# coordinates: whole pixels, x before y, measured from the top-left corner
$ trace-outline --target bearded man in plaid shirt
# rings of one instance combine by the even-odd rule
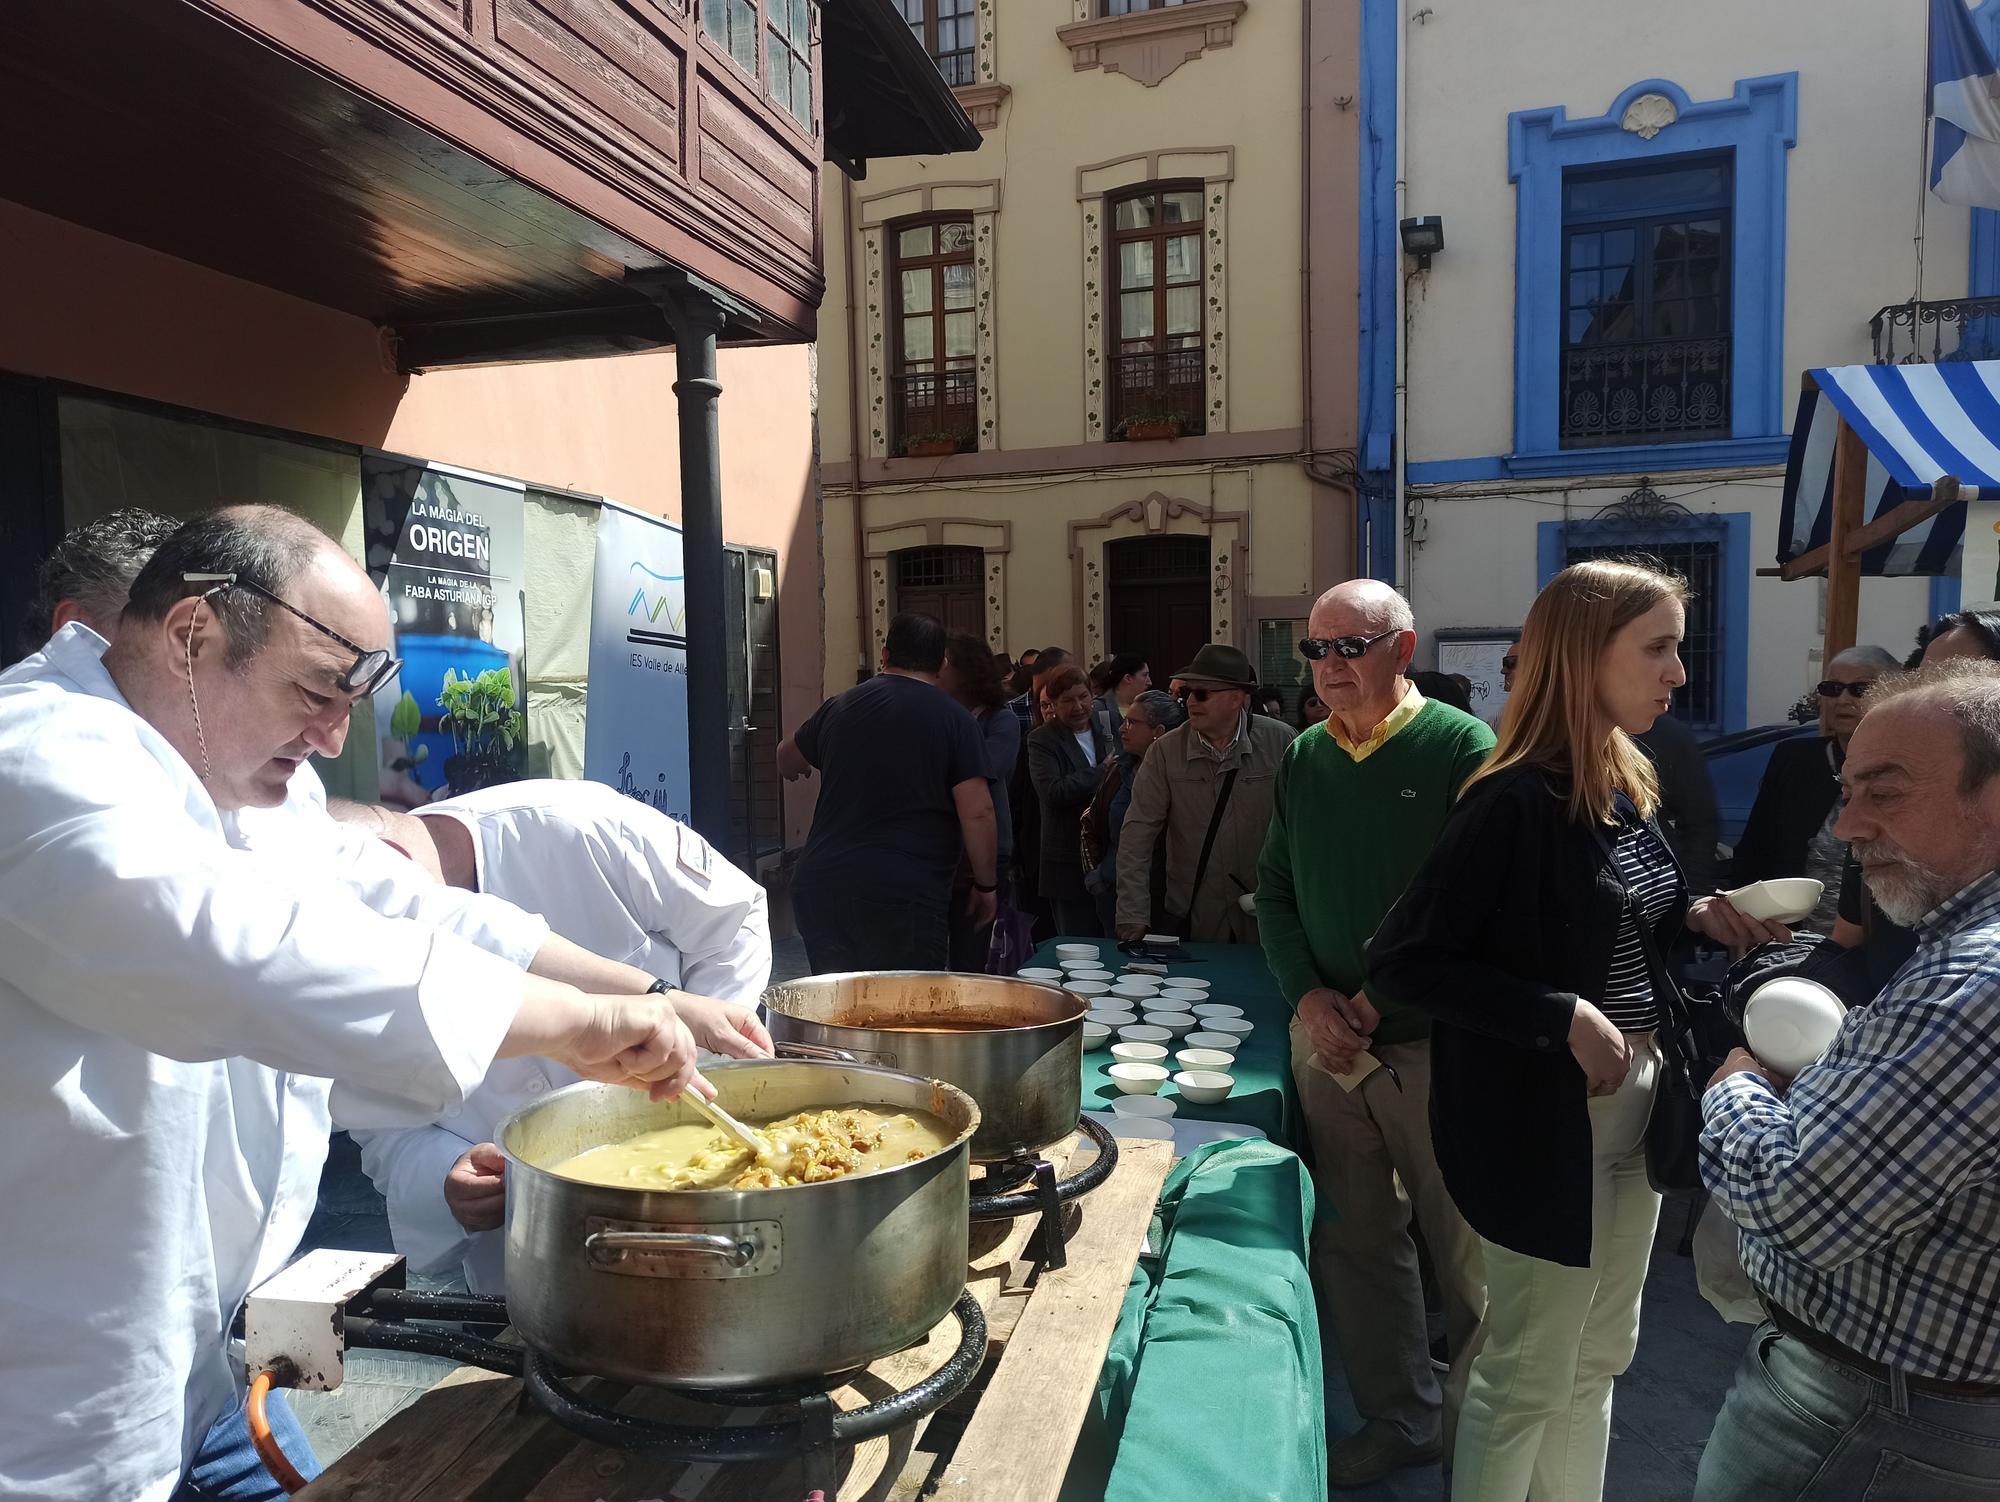
[[[1958,661],[1876,685],[1841,772],[1846,801],[1836,832],[1851,843],[1877,904],[1894,922],[1917,927],[1920,947],[1872,1003],[1850,1013],[1826,1055],[1788,1084],[1744,1050],[1731,1055],[1704,1094],[1703,1178],[1738,1230],[1743,1266],[1767,1307],[1700,1463],[1697,1502],[1810,1497],[1937,1502],[2000,1496],[2000,666]]]

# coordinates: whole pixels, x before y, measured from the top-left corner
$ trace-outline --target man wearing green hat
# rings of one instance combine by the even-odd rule
[[[1294,735],[1285,723],[1250,713],[1250,691],[1256,687],[1255,673],[1243,652],[1224,643],[1204,644],[1191,663],[1174,674],[1175,692],[1188,708],[1188,722],[1161,738],[1141,762],[1119,842],[1116,924],[1120,940],[1136,939],[1148,931],[1150,910],[1149,878],[1156,842],[1166,839],[1166,905],[1181,936],[1204,942],[1257,943],[1256,920],[1238,900],[1255,890],[1257,865],[1268,826],[1276,771]]]

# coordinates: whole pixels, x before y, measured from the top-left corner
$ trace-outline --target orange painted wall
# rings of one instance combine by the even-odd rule
[[[0,285],[14,289],[0,323],[0,371],[52,378],[320,437],[366,445],[610,498],[671,519],[680,517],[673,352],[604,359],[443,371],[405,379],[386,361],[377,330],[367,322],[0,200]],[[778,552],[784,729],[795,729],[821,699],[824,638],[809,350],[794,348],[724,351],[719,361],[726,540]],[[810,814],[810,785],[787,788],[788,843],[801,840]]]

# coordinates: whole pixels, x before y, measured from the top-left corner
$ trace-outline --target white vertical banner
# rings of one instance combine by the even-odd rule
[[[691,811],[688,737],[687,632],[682,536],[679,527],[606,501],[598,520],[591,630],[584,774],[685,822]]]
[[[1982,499],[1966,503],[1960,570],[1960,598],[1962,607],[1969,608],[2000,600],[2000,501]]]

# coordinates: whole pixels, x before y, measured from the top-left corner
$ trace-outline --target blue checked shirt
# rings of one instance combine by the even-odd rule
[[[2000,1383],[2000,874],[1986,876],[1936,908],[1919,924],[1920,947],[1872,1004],[1850,1012],[1824,1059],[1802,1072],[1783,1099],[1756,1073],[1734,1074],[1705,1092],[1702,1146],[1703,1179],[1738,1228],[1742,1262],[1752,1284],[1786,1311],[1869,1358],[1912,1374],[1952,1381]]]

